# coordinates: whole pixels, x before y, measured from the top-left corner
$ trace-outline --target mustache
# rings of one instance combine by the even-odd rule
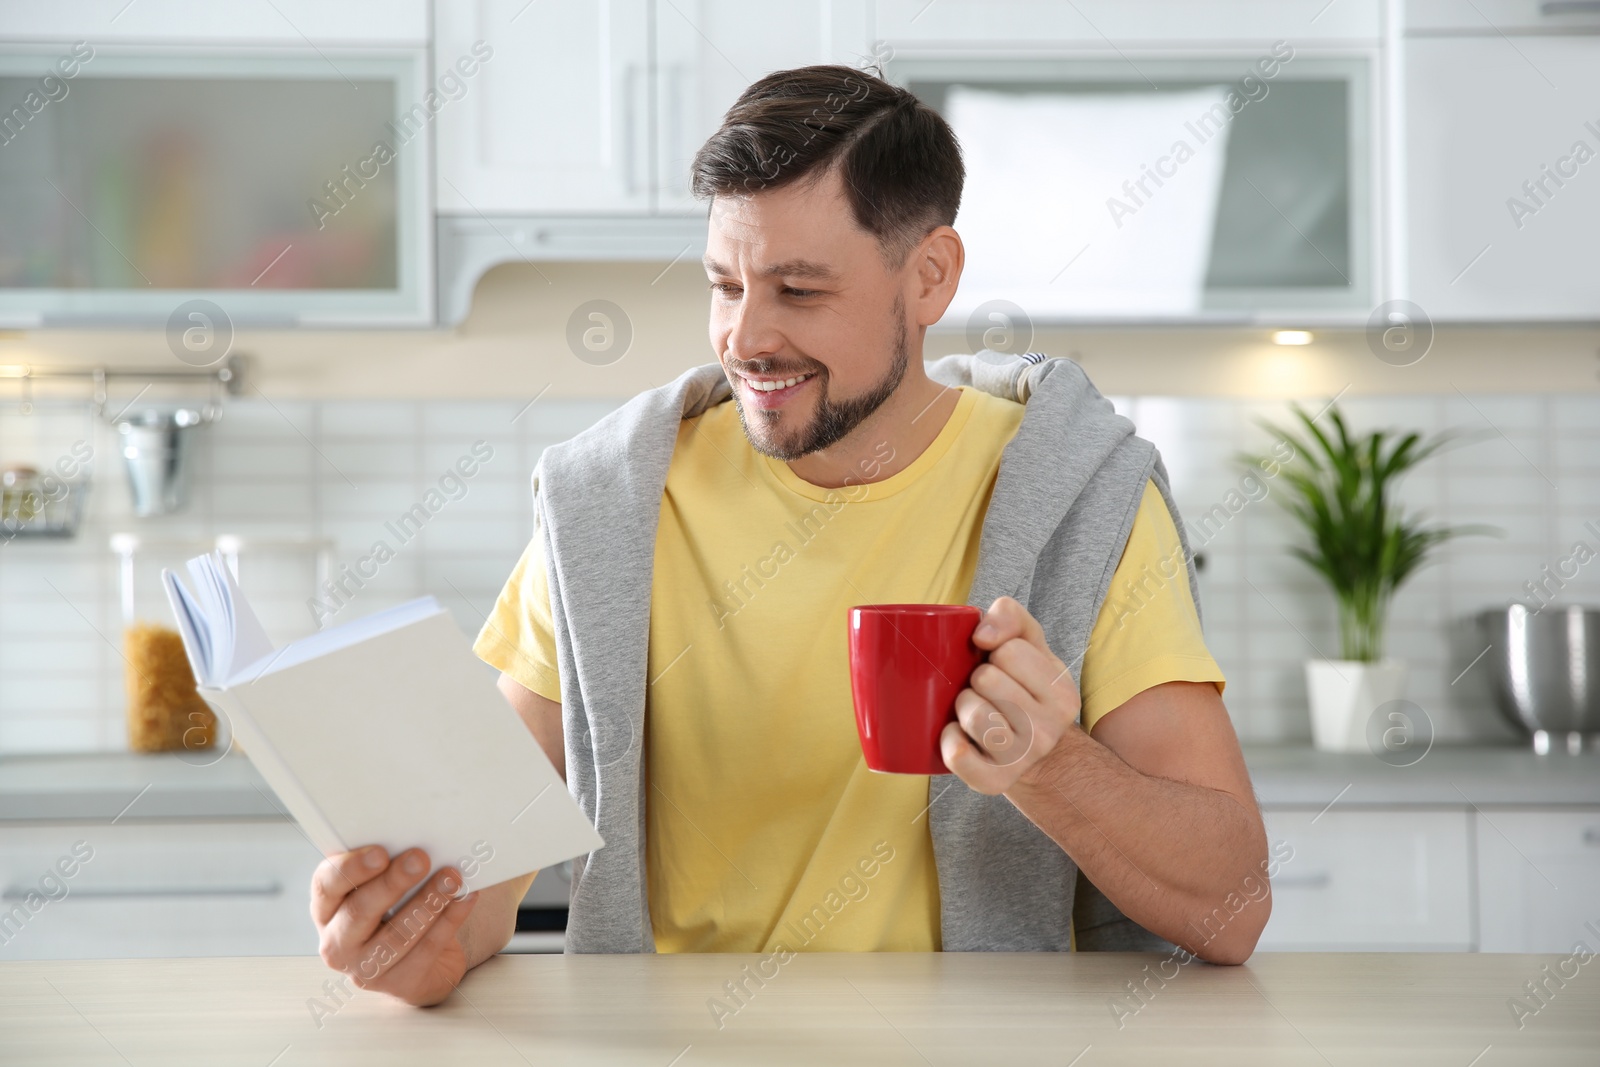
[[[825,373],[825,368],[817,364],[792,366],[777,361],[764,359],[748,361],[728,359],[723,363],[728,371],[736,374],[740,373],[753,375],[790,377],[802,374],[813,374],[820,375]]]

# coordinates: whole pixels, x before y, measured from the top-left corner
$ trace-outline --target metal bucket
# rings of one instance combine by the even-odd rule
[[[1521,603],[1480,613],[1477,618],[1485,640],[1492,644],[1488,654],[1497,705],[1509,721],[1532,734],[1535,751],[1547,754],[1556,743],[1575,754],[1600,742],[1600,608],[1579,606],[1548,608],[1535,613]]]
[[[200,412],[186,408],[169,409],[149,408],[126,417],[115,423],[122,440],[122,449],[135,516],[148,517],[170,513],[184,506],[188,495],[188,431],[205,420]]]

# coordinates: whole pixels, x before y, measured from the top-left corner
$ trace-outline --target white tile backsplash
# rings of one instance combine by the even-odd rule
[[[86,522],[74,541],[0,544],[0,752],[102,749],[125,745],[117,560],[107,547],[112,531],[136,531],[149,542],[137,558],[136,616],[166,618],[157,576],[223,533],[283,541],[248,547],[240,560],[246,586],[273,636],[281,641],[313,631],[318,541],[336,575],[384,543],[395,555],[349,595],[333,619],[340,622],[425,593],[435,595],[474,633],[531,533],[528,478],[543,448],[585,428],[618,406],[611,401],[525,400],[479,402],[287,401],[257,397],[228,404],[224,418],[195,438],[192,503],[182,514],[147,520],[132,519],[114,435],[79,408],[40,403],[28,417],[0,410],[0,462],[48,466],[80,440],[92,442],[96,456]],[[1490,704],[1483,663],[1460,675],[1483,646],[1471,618],[1480,610],[1524,596],[1523,585],[1568,554],[1578,538],[1600,550],[1600,484],[1600,397],[1451,395],[1347,398],[1341,405],[1354,431],[1464,428],[1480,434],[1407,477],[1400,498],[1440,522],[1486,521],[1502,527],[1508,536],[1453,542],[1396,597],[1390,649],[1411,663],[1407,696],[1427,710],[1442,741],[1512,736]],[[1333,602],[1310,571],[1284,551],[1299,533],[1279,506],[1284,484],[1266,478],[1267,496],[1219,516],[1211,510],[1241,484],[1235,453],[1272,444],[1256,417],[1291,426],[1285,402],[1151,397],[1112,398],[1161,448],[1191,538],[1206,558],[1200,584],[1208,641],[1229,679],[1226,700],[1241,738],[1253,742],[1309,738],[1302,660],[1339,651]],[[396,526],[479,439],[489,442],[494,454],[427,518],[419,535],[402,535]],[[1557,602],[1600,603],[1599,560],[1564,585]]]

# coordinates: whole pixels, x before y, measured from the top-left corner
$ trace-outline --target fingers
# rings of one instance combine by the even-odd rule
[[[352,850],[323,860],[314,871],[311,887],[310,906],[312,917],[319,928],[327,924],[347,896],[382,873],[388,864],[388,858],[383,847],[374,845]]]
[[[480,894],[474,892],[463,898],[451,900],[437,915],[430,919],[425,932],[405,953],[384,968],[380,968],[372,983],[388,990],[426,990],[437,984],[440,976],[434,973],[440,962],[441,955],[449,949],[458,932],[476,906]],[[462,974],[452,974],[447,979],[452,986],[460,981]],[[366,981],[358,972],[356,980],[359,985]]]
[[[419,884],[426,876],[430,867],[427,854],[420,849],[409,849],[399,855],[381,874],[348,895],[327,926],[326,932],[337,944],[345,946],[361,946],[373,937],[385,915],[411,888]],[[460,886],[459,874],[455,884]]]
[[[997,598],[987,611],[974,634],[973,641],[978,647],[991,650],[1014,638],[1020,638],[1041,648],[1047,647],[1042,627],[1022,605],[1011,596]]]
[[[460,875],[449,869],[438,873],[427,887],[417,893],[362,946],[359,959],[351,971],[357,984],[365,988],[375,984],[384,988],[392,988],[397,980],[390,977],[393,970],[425,944],[436,946],[432,954],[425,953],[417,957],[418,966],[430,966],[437,957],[437,946],[452,936],[477,900],[477,893],[458,900],[454,895],[461,887]],[[436,928],[442,915],[456,908],[452,928],[430,942],[427,935]]]
[[[947,767],[969,787],[985,795],[997,795],[1003,792],[1011,777],[1007,769],[995,767],[976,747],[958,723],[948,723],[940,736],[941,753]]]
[[[1032,699],[1036,701],[1075,704],[1078,698],[1076,684],[1064,663],[1051,652],[1021,638],[1012,638],[990,652],[987,663],[1012,680]],[[982,667],[974,671],[971,684],[986,696],[990,696],[979,683]]]
[[[982,759],[995,766],[1010,766],[1023,760],[1030,750],[1037,731],[1026,706],[1011,697],[989,698],[969,687],[957,696],[956,713],[959,725]],[[1027,699],[1018,686],[1007,681],[1007,685],[1023,698]]]

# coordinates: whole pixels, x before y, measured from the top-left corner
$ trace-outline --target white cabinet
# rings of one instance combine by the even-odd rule
[[[427,0],[340,0],[336,4],[315,0],[273,0],[269,3],[197,3],[192,0],[53,0],[49,3],[6,3],[0,15],[0,37],[10,42],[30,40],[56,41],[85,39],[95,45],[125,42],[213,45],[260,44],[372,46],[422,46],[428,42]]]
[[[435,4],[435,66],[441,73],[459,58],[490,53],[462,98],[438,115],[438,206],[441,213],[469,215],[590,213],[620,215],[648,213],[652,207],[650,106],[651,86],[650,0],[600,0],[579,4],[529,3],[525,0],[481,0],[477,3]]]
[[[1409,218],[1410,296],[1434,321],[1589,320],[1600,318],[1600,284],[1595,267],[1594,238],[1600,231],[1600,109],[1600,35],[1490,36],[1413,37],[1405,43],[1407,95],[1405,143]]]
[[[733,0],[676,0],[658,5],[656,17],[657,47],[656,123],[658,211],[704,214],[706,205],[691,198],[688,187],[689,166],[697,150],[718,127],[726,111],[749,84],[774,71],[829,62],[858,66],[868,55],[865,5],[857,0],[805,0],[783,5],[754,5]]]
[[[315,955],[319,945],[309,913],[309,878],[322,857],[290,821],[265,819],[108,825],[59,823],[6,826],[0,842],[0,960],[260,955]]]
[[[1482,951],[1568,953],[1579,939],[1595,947],[1600,936],[1600,811],[1484,811],[1477,814],[1478,869],[1477,873]]]
[[[1129,45],[1190,44],[1197,42],[1289,39],[1297,43],[1322,39],[1371,39],[1379,36],[1381,19],[1378,0],[1356,0],[1329,4],[1327,0],[1231,0],[1202,4],[1184,0],[1080,0],[1074,3],[1046,0],[878,0],[876,36],[890,42],[946,45],[960,49],[1005,47],[1027,51],[1050,46],[1079,45],[1112,52]]]
[[[1267,811],[1263,813],[1269,841],[1287,841],[1293,848],[1293,858],[1283,863],[1273,880],[1273,912],[1259,942],[1260,950],[1327,951],[1469,951],[1474,942],[1470,895],[1469,818],[1465,811],[1396,809],[1383,811]]]

